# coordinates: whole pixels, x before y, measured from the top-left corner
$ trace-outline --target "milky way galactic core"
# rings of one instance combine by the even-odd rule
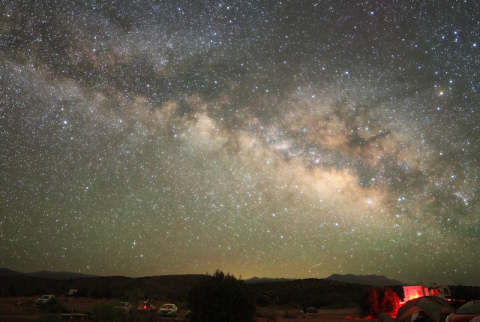
[[[385,275],[407,283],[424,282],[480,285],[478,270],[480,222],[479,163],[480,18],[479,1],[197,1],[28,1],[2,2],[0,17],[0,266],[23,272],[41,270],[79,272],[100,275],[145,276],[149,275],[213,273],[217,268],[244,278],[253,277],[323,278],[333,274]]]

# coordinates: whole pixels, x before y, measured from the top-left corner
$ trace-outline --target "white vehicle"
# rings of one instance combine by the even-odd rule
[[[178,308],[177,308],[175,304],[165,304],[159,309],[158,313],[162,315],[163,316],[176,317]]]
[[[55,299],[55,295],[42,295],[41,297],[36,300],[35,305],[42,305],[46,304],[51,301]]]

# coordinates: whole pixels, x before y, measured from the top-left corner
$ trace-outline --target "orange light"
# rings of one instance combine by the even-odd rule
[[[402,287],[404,288],[405,299],[404,300],[405,302],[410,300],[418,298],[424,296],[423,289],[421,286],[406,286]]]

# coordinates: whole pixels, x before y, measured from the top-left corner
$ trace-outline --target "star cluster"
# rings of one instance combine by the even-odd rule
[[[246,278],[254,276],[302,278],[352,273],[385,275],[406,282],[430,282],[480,285],[478,240],[480,232],[479,158],[480,6],[476,1],[197,1],[99,1],[85,2],[25,0],[4,4],[0,10],[0,265],[16,270],[78,271],[91,274],[137,276],[212,272],[218,268]]]

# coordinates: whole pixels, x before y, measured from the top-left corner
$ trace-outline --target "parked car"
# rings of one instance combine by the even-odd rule
[[[119,311],[124,311],[122,312],[129,313],[132,309],[132,304],[128,302],[121,302],[114,308],[117,309]]]
[[[175,304],[165,304],[159,309],[158,313],[162,315],[163,316],[176,317],[178,308],[177,307]]]
[[[156,310],[156,309],[155,305],[148,300],[145,301],[139,305],[137,309],[141,311],[147,311]]]
[[[42,295],[41,297],[36,300],[35,305],[36,306],[44,305],[54,300],[55,299],[55,295]]]
[[[477,317],[480,317],[480,300],[475,300],[466,303],[460,307],[453,313],[448,316],[446,320],[446,322],[468,322]]]

